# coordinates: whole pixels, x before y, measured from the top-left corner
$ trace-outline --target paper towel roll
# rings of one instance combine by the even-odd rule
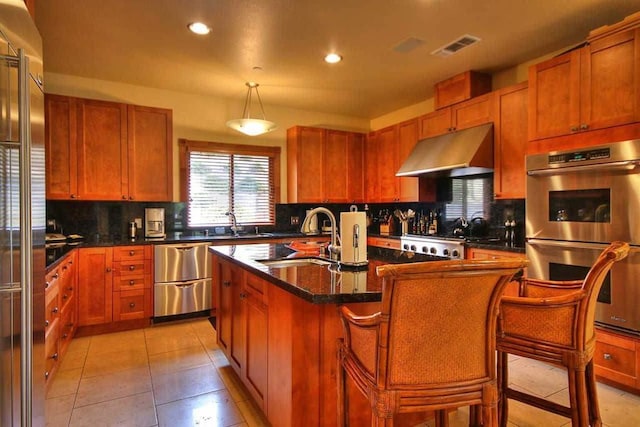
[[[341,254],[340,263],[347,265],[365,265],[367,262],[367,237],[366,216],[366,212],[340,212],[340,219]]]

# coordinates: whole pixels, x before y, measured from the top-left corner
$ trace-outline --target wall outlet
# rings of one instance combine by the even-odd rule
[[[137,228],[140,229],[142,228],[142,218],[135,218],[134,221],[136,225]]]
[[[299,217],[297,216],[291,216],[291,225],[299,225]]]

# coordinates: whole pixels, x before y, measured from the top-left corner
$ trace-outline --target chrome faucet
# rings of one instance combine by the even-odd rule
[[[232,224],[230,228],[233,233],[234,237],[238,237],[239,235],[238,231],[241,229],[237,226],[237,220],[235,214],[231,211],[229,211],[225,213],[225,215],[230,217],[231,218],[231,222]]]
[[[338,260],[341,249],[341,247],[338,242],[339,238],[337,231],[337,223],[334,214],[326,208],[322,207],[318,207],[308,211],[304,221],[303,222],[301,228],[301,233],[308,234],[312,232],[311,227],[311,218],[319,213],[325,213],[329,218],[331,226],[331,242],[328,247],[329,255],[332,260]]]

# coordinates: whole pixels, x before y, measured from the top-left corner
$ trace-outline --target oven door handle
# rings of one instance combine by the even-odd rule
[[[629,161],[624,161],[589,165],[573,166],[561,168],[554,168],[534,170],[527,171],[527,174],[533,176],[537,175],[541,176],[571,173],[606,169],[607,170],[631,170],[637,167],[638,161],[633,160]]]
[[[602,243],[591,243],[571,241],[565,241],[551,240],[530,238],[527,240],[527,244],[534,246],[549,246],[565,248],[590,249],[602,250],[608,246],[608,244]]]

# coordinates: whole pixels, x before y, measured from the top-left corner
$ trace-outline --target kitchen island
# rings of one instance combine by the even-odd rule
[[[277,426],[335,426],[337,421],[336,344],[342,333],[337,307],[344,304],[358,314],[370,314],[378,311],[381,298],[382,282],[375,273],[375,267],[382,264],[437,260],[442,258],[383,248],[368,247],[369,266],[363,270],[347,270],[338,268],[335,264],[295,263],[285,267],[283,263],[264,263],[259,260],[301,259],[310,255],[295,252],[283,244],[264,243],[251,245],[225,246],[212,246],[214,291],[217,298],[217,328],[218,343],[236,372],[272,425]],[[367,401],[352,387],[349,391],[351,426],[370,425],[370,411]],[[425,419],[423,414],[422,419],[413,417],[406,425],[414,425]]]

